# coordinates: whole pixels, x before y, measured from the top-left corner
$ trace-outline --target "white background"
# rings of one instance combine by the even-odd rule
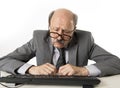
[[[96,43],[105,49],[113,54],[118,55],[116,56],[120,57],[120,30],[120,1],[118,0],[0,0],[0,57],[1,57],[7,54],[29,41],[32,37],[33,30],[39,29],[43,29],[47,30],[48,26],[48,16],[51,11],[55,9],[62,8],[66,8],[73,11],[73,12],[77,14],[79,18],[77,28],[80,29],[84,30],[91,31],[95,40],[95,44]]]

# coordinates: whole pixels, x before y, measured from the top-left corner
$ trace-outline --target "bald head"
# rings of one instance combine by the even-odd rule
[[[75,27],[77,23],[77,15],[75,14],[71,11],[67,9],[58,9],[53,11],[52,11],[49,16],[49,27],[51,23],[52,18],[53,19],[54,19],[58,18],[62,20],[63,19],[67,19],[68,21],[68,18],[71,23],[72,21]]]
[[[49,15],[49,22],[50,36],[53,36],[51,37],[52,43],[53,45],[58,48],[62,48],[67,46],[71,39],[73,35],[76,28],[77,18],[77,17],[74,13],[69,10],[65,9],[58,9],[54,11]]]
[[[68,19],[73,20],[73,13],[70,11],[66,9],[57,9],[54,13],[52,18],[54,19],[54,18],[59,16],[61,18],[70,18]]]

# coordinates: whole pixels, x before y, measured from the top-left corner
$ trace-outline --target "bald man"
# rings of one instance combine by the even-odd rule
[[[114,55],[111,54],[96,44],[94,43],[93,38],[90,32],[80,30],[76,29],[77,21],[77,15],[70,11],[71,10],[63,9],[58,9],[56,10],[51,12],[49,16],[49,29],[47,30],[38,30],[34,31],[34,33],[33,37],[29,42],[18,48],[16,50],[4,57],[0,58],[0,70],[2,70],[13,73],[14,74],[23,74],[42,75],[71,75],[90,76],[102,76],[119,74],[120,72],[120,59]],[[27,63],[31,58],[35,57],[36,55],[37,62],[37,66],[32,65]],[[97,63],[88,66],[87,64],[89,59],[94,61]],[[62,57],[61,59],[59,58]]]

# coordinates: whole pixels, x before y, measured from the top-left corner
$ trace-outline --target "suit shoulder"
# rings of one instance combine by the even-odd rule
[[[76,34],[79,36],[91,36],[91,32],[82,30],[76,30]]]
[[[48,30],[34,30],[33,35],[33,39],[36,40],[42,40],[40,41],[47,39],[49,35],[48,32],[49,34]]]
[[[44,36],[48,35],[48,30],[34,30],[33,35],[35,37],[46,37]]]
[[[91,44],[94,42],[93,36],[92,36],[91,32],[87,31],[80,30],[76,30],[75,35],[76,39],[77,37],[78,42],[84,42],[85,45],[87,42]]]
[[[38,34],[44,34],[48,33],[48,30],[34,30],[33,34],[37,35]]]

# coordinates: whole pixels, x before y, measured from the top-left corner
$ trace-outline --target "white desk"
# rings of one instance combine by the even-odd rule
[[[113,76],[103,77],[99,78],[101,81],[101,83],[93,88],[119,88],[120,86],[120,75],[115,75]],[[62,88],[60,87],[65,88],[82,88],[82,86],[61,86],[47,85],[48,86],[44,85],[22,85],[19,87],[17,88]],[[0,88],[7,88],[5,87],[1,85],[0,84]],[[4,72],[3,74],[5,74]]]

